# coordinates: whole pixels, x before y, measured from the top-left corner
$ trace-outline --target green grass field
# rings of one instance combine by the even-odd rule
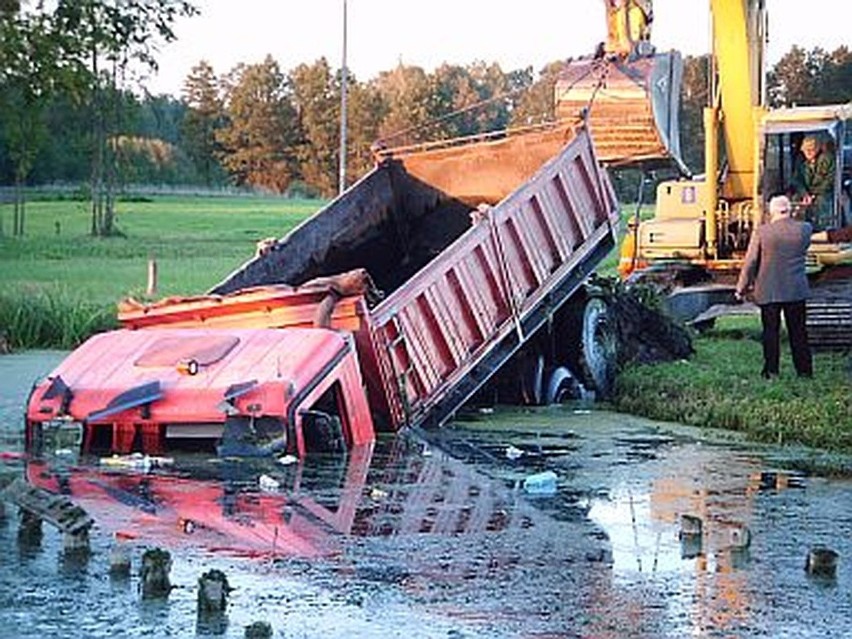
[[[27,204],[27,234],[22,238],[0,237],[0,290],[7,292],[67,291],[94,303],[111,304],[128,295],[138,295],[146,291],[148,258],[155,258],[158,266],[160,295],[203,293],[253,255],[255,241],[270,236],[280,237],[323,205],[322,201],[251,197],[155,197],[149,202],[119,202],[117,208],[117,226],[126,237],[94,238],[89,234],[90,215],[85,203],[70,201],[38,201]],[[0,207],[5,229],[11,228],[12,209],[9,204]]]
[[[0,236],[0,328],[15,348],[51,347],[72,348],[93,332],[115,326],[115,303],[128,296],[143,298],[147,287],[148,261],[155,258],[158,272],[158,296],[203,294],[253,255],[257,240],[271,236],[280,237],[322,206],[322,201],[256,197],[152,197],[150,201],[117,203],[117,226],[124,236],[97,238],[90,235],[90,213],[85,203],[74,201],[34,201],[27,204],[25,237]],[[12,227],[12,206],[0,206],[4,231]]]
[[[840,452],[852,452],[852,398],[849,391],[852,380],[852,359],[841,353],[814,353],[814,378],[801,380],[795,375],[785,336],[782,345],[781,376],[777,379],[765,380],[759,376],[762,364],[759,317],[720,317],[713,329],[695,338],[693,343],[696,351],[690,360],[634,367],[619,374],[616,405],[619,410],[658,419],[714,428],[721,428],[747,432],[752,438],[770,443],[803,444]]]

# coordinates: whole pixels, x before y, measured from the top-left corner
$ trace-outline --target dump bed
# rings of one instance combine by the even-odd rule
[[[403,286],[372,310],[372,325],[393,423],[438,424],[452,414],[542,326],[583,282],[615,244],[617,206],[606,174],[598,167],[588,135],[582,133],[528,181],[497,205],[477,212],[471,228]]]
[[[366,311],[356,339],[371,406],[378,424],[395,429],[404,424],[437,424],[443,422],[492,376],[571,295],[614,246],[618,218],[616,201],[608,177],[598,164],[589,135],[581,128],[567,145],[496,205],[473,207],[471,203],[409,174],[403,159],[387,158],[351,189],[277,243],[267,254],[256,257],[212,290],[213,295],[233,295],[246,288],[275,285],[297,286],[316,277],[330,276],[357,268],[366,268],[385,297]]]

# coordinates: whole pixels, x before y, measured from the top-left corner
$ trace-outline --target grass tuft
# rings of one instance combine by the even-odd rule
[[[29,290],[21,289],[0,292],[0,328],[9,344],[13,349],[46,348],[72,349],[96,333],[117,327],[115,305],[101,305],[84,299],[79,295],[62,288],[34,288]]]

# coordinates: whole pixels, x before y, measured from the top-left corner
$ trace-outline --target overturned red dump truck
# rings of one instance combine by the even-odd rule
[[[582,126],[553,156],[503,198],[474,204],[409,172],[404,159],[386,155],[373,170],[326,207],[229,276],[207,295],[142,304],[124,303],[119,316],[123,329],[95,336],[76,350],[31,392],[26,414],[26,439],[31,451],[69,441],[86,453],[94,451],[161,453],[179,446],[219,445],[220,453],[286,452],[302,455],[311,450],[336,450],[372,441],[375,429],[441,425],[541,333],[616,243],[618,211],[611,184],[599,164],[588,132]]]

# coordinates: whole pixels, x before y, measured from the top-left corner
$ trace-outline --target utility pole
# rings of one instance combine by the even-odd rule
[[[348,85],[347,50],[347,0],[343,0],[343,25],[341,87],[340,122],[340,142],[339,165],[339,193],[343,193],[346,188],[346,162],[347,140],[347,99]]]

